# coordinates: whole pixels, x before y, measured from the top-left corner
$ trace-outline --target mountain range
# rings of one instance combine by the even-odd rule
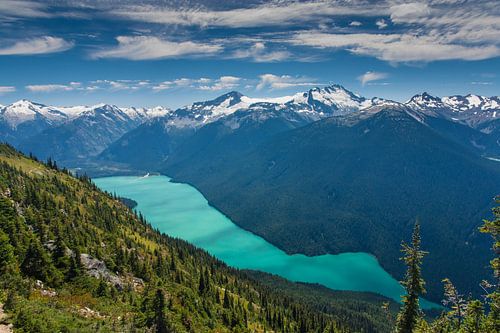
[[[211,204],[226,214],[238,225],[260,235],[289,253],[304,253],[311,255],[357,251],[373,253],[391,274],[401,277],[403,273],[398,260],[401,240],[410,233],[416,218],[421,222],[425,249],[429,251],[424,272],[431,297],[441,294],[441,277],[448,276],[463,290],[468,290],[477,276],[486,276],[488,271],[481,262],[488,261],[488,240],[476,231],[482,216],[486,216],[500,185],[500,166],[498,162],[485,159],[457,136],[461,134],[469,135],[470,127],[448,122],[436,122],[434,118],[417,113],[406,107],[374,107],[365,111],[343,116],[329,118],[287,131],[280,128],[281,132],[249,141],[270,124],[264,122],[253,133],[247,129],[229,133],[217,122],[203,128],[186,142],[163,166],[163,171],[178,181],[193,184],[206,196]],[[450,254],[460,249],[464,255],[450,258]]]
[[[21,101],[0,109],[0,123],[8,129],[1,138],[41,158],[54,157],[64,165],[84,167],[88,173],[95,175],[153,171],[165,173],[175,180],[192,184],[205,195],[209,202],[231,218],[237,224],[261,236],[289,253],[319,254],[358,251],[372,252],[392,275],[401,278],[403,273],[398,259],[400,242],[410,233],[415,219],[421,220],[424,248],[430,251],[424,271],[431,300],[441,295],[441,279],[447,275],[464,291],[478,293],[474,286],[478,276],[487,278],[488,271],[485,266],[488,242],[476,231],[482,217],[487,215],[500,186],[500,98],[473,95],[440,97],[422,93],[403,103],[380,98],[366,98],[353,93],[338,84],[280,98],[254,99],[232,91],[210,101],[198,102],[176,110],[120,108],[107,105],[92,107],[57,108]],[[452,255],[458,249],[465,255],[459,258]]]
[[[500,154],[500,132],[498,128],[499,111],[498,97],[489,98],[474,95],[437,98],[425,93],[413,97],[404,104],[380,98],[368,99],[354,94],[338,84],[323,88],[315,88],[306,92],[280,98],[264,100],[252,99],[235,92],[231,92],[210,101],[196,103],[145,123],[128,133],[104,150],[100,157],[102,161],[113,161],[127,164],[136,169],[158,168],[174,152],[184,154],[184,149],[177,149],[181,143],[186,144],[194,133],[213,123],[217,123],[219,131],[237,133],[240,137],[243,132],[249,137],[248,145],[252,145],[263,137],[293,128],[300,127],[315,121],[334,116],[339,116],[383,106],[392,107],[406,107],[417,113],[429,116],[428,122],[433,122],[437,126],[445,121],[449,135],[465,144],[482,155],[494,158]],[[141,151],[141,153],[130,156],[130,151]],[[255,130],[255,135],[248,133],[251,127]],[[261,126],[267,127],[262,131]]]
[[[86,159],[99,153],[110,144],[127,132],[133,129],[147,120],[167,114],[171,110],[159,107],[149,109],[145,108],[120,108],[114,105],[102,104],[91,106],[57,107],[49,106],[25,100],[21,100],[6,106],[0,107],[0,141],[5,141],[27,152],[31,152],[43,160],[51,157],[58,160],[62,163],[70,164],[81,159]]]
[[[198,130],[208,124],[222,119],[228,129],[250,121],[261,122],[269,118],[286,125],[285,129],[299,127],[309,123],[333,116],[345,115],[379,105],[394,106],[406,106],[413,110],[435,118],[466,125],[476,130],[464,138],[484,155],[498,156],[499,135],[500,97],[487,97],[475,95],[440,97],[431,96],[427,93],[416,95],[404,104],[380,98],[365,98],[354,93],[337,84],[322,88],[314,88],[302,93],[276,98],[251,98],[234,91],[209,101],[199,102],[174,110],[163,107],[147,108],[121,107],[105,104],[90,106],[57,107],[21,100],[6,106],[0,106],[0,140],[8,142],[26,152],[31,152],[43,159],[51,157],[69,166],[77,166],[90,157],[95,158],[99,155],[99,161],[117,162],[141,169],[158,167],[158,162],[164,161],[177,147]],[[131,151],[139,152],[130,156]]]

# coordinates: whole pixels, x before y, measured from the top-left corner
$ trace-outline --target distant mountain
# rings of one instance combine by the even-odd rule
[[[439,98],[439,97],[432,96],[427,93],[422,94],[414,96],[405,104],[413,109],[419,110],[428,114],[442,117],[449,120],[463,123],[475,128],[487,122],[500,119],[500,96],[488,97],[470,94],[463,96],[457,95]]]
[[[15,145],[19,143],[23,138],[40,132],[49,127],[62,123],[70,118],[70,114],[63,113],[62,111],[55,108],[46,106],[42,104],[34,103],[27,100],[21,100],[9,105],[0,107],[0,140],[9,142]]]
[[[182,140],[191,135],[198,129],[209,123],[232,113],[239,109],[248,107],[248,100],[243,101],[244,96],[236,92],[231,92],[210,101],[194,103],[187,107],[181,108],[162,117],[146,122],[140,126],[124,135],[101,153],[99,157],[101,161],[124,163],[138,169],[150,168],[154,169],[169,156],[171,152]]]
[[[461,141],[461,134],[476,131],[464,125],[429,116],[403,105],[375,105],[360,112],[327,118],[296,129],[278,132],[252,144],[241,144],[237,139],[240,135],[226,134],[229,130],[223,119],[201,129],[166,162],[164,172],[176,180],[193,184],[206,196],[210,203],[226,214],[237,224],[260,235],[290,253],[320,254],[353,251],[364,251],[375,254],[386,269],[399,278],[402,273],[399,258],[400,241],[411,233],[411,227],[417,217],[421,222],[425,249],[431,251],[426,260],[425,273],[431,297],[436,297],[442,293],[440,279],[447,275],[465,292],[479,276],[485,277],[488,271],[482,263],[488,260],[488,242],[476,231],[482,217],[489,213],[489,208],[500,187],[500,164],[483,158]],[[467,255],[456,258],[449,254],[459,250]]]
[[[149,121],[128,132],[111,144],[99,154],[97,164],[111,162],[116,163],[122,163],[134,169],[141,170],[153,170],[169,156],[175,144],[170,135],[164,119],[162,118],[157,118]]]
[[[436,118],[449,120],[455,123],[464,124],[482,133],[474,133],[468,130],[463,133],[456,133],[457,137],[461,135],[463,142],[468,141],[470,145],[477,149],[481,154],[495,158],[500,157],[500,130],[498,125],[500,122],[500,96],[488,97],[469,94],[465,96],[456,95],[442,98],[423,93],[423,94],[413,96],[409,101],[405,103],[408,107]]]
[[[294,95],[291,100],[285,103],[282,107],[308,116],[313,120],[318,120],[329,116],[347,114],[373,105],[375,100],[366,99],[350,91],[339,85],[332,85],[322,88],[313,88],[306,92]]]
[[[99,154],[105,147],[141,123],[142,117],[134,117],[115,106],[107,105],[101,105],[85,111],[77,117],[55,127],[51,127],[21,142],[20,149],[26,152],[31,152],[40,158],[44,159],[51,157],[62,162],[70,160],[83,159]]]
[[[144,108],[124,108],[103,104],[92,106],[58,107],[48,106],[26,100],[21,100],[0,108],[0,141],[6,141],[26,152],[32,152],[40,158],[44,159],[50,156],[62,162],[78,159],[85,159],[99,153],[109,144],[140,124],[150,119],[167,114],[170,110],[160,107],[148,109]]]
[[[347,114],[374,105],[385,103],[382,99],[367,99],[351,92],[338,84],[323,88],[315,88],[303,93],[279,98],[261,99],[250,98],[234,91],[223,95],[210,101],[200,102],[178,109],[161,118],[146,123],[129,133],[106,149],[100,156],[102,160],[129,164],[133,167],[141,169],[148,168],[158,168],[160,163],[164,161],[174,152],[181,154],[194,153],[189,149],[179,147],[184,143],[196,149],[202,147],[188,141],[191,136],[199,130],[203,133],[194,140],[199,140],[203,135],[212,136],[218,136],[217,141],[234,140],[233,134],[237,135],[239,142],[248,145],[255,144],[267,136],[304,125],[317,120],[335,115]],[[234,141],[230,144],[234,147],[243,148]],[[216,144],[208,139],[206,143]],[[206,150],[202,153],[208,154]]]

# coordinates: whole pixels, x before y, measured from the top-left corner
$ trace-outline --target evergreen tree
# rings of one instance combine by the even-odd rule
[[[444,294],[445,298],[443,303],[446,307],[451,308],[447,315],[451,318],[456,318],[457,323],[455,329],[460,330],[464,316],[466,312],[467,308],[467,303],[463,296],[459,294],[457,290],[454,286],[449,279],[444,279]]]
[[[199,279],[198,290],[201,295],[203,295],[204,294],[206,290],[206,286],[203,271],[200,275]]]
[[[95,295],[98,297],[106,297],[108,294],[108,286],[106,282],[102,279],[100,279],[99,284],[95,292]]]
[[[493,244],[494,258],[490,263],[491,267],[492,267],[495,281],[492,283],[484,283],[493,290],[486,296],[489,302],[490,311],[488,315],[487,322],[488,325],[493,331],[500,332],[500,197],[496,197],[497,207],[493,208],[493,212],[495,217],[492,221],[485,220],[483,225],[480,229],[481,232],[490,234],[494,242]]]
[[[404,281],[401,282],[406,291],[406,295],[404,296],[402,301],[403,305],[397,317],[396,330],[399,333],[412,333],[416,327],[422,316],[422,313],[419,306],[419,298],[425,291],[425,283],[422,277],[421,268],[422,260],[426,253],[426,252],[420,250],[420,245],[421,241],[420,234],[420,224],[416,221],[412,237],[411,245],[409,245],[404,242],[402,244],[402,251],[405,255],[401,258],[407,266],[407,270]]]
[[[165,316],[165,298],[163,293],[161,289],[157,289],[156,292],[153,304],[153,306],[155,317],[155,324],[157,333],[168,333],[172,331],[169,329],[167,320]]]
[[[33,239],[29,242],[29,246],[25,256],[25,258],[21,265],[21,269],[25,275],[34,277],[45,282],[52,280],[53,276],[51,276],[50,271],[52,271],[52,264],[45,250],[41,246],[37,240]]]
[[[56,230],[57,235],[56,236],[53,253],[52,254],[53,261],[57,268],[64,269],[65,269],[70,265],[70,261],[68,257],[66,255],[66,246],[60,231],[58,227]]]
[[[8,272],[12,267],[12,266],[14,259],[14,249],[10,243],[9,241],[9,237],[1,230],[0,231],[0,275]]]
[[[230,298],[229,293],[226,289],[224,293],[223,303],[223,307],[227,309],[229,309],[231,306],[231,302]]]
[[[83,265],[81,261],[81,256],[80,252],[77,247],[73,252],[74,252],[70,259],[70,263],[67,275],[67,278],[70,280],[75,278],[81,274],[83,270]]]

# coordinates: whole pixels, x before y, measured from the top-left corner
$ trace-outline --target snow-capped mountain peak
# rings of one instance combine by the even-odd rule
[[[284,106],[286,108],[291,108],[297,112],[301,113],[313,120],[315,120],[329,116],[340,115],[358,111],[372,105],[372,101],[356,94],[339,85],[332,85],[322,88],[317,87],[311,89],[306,92],[294,95]]]
[[[449,96],[440,98],[424,93],[423,94],[414,96],[405,104],[412,109],[429,115],[467,124],[474,127],[480,124],[500,117],[500,97],[487,97],[478,95],[470,94],[464,96],[460,95]]]
[[[27,121],[32,121],[39,118],[43,118],[50,123],[63,121],[67,118],[66,114],[56,108],[37,103],[32,102],[26,99],[22,99],[0,109],[0,117],[13,128],[15,128],[19,125]]]
[[[308,121],[317,120],[328,116],[344,114],[357,111],[372,105],[372,101],[353,93],[339,85],[333,85],[323,88],[316,87],[305,92],[296,94],[292,96],[286,96],[275,98],[252,98],[245,96],[238,92],[233,91],[220,96],[212,100],[201,102],[197,102],[177,110],[168,115],[166,121],[167,127],[190,128],[197,128],[203,125],[234,113],[237,111],[254,112],[264,112],[268,110],[297,113],[298,117]]]
[[[26,99],[22,99],[9,105],[0,107],[0,120],[2,120],[14,129],[21,124],[30,121],[34,121],[38,120],[43,121],[51,125],[55,125],[83,116],[94,116],[97,114],[113,113],[122,117],[127,117],[133,120],[141,121],[156,117],[160,117],[168,114],[171,110],[163,107],[147,108],[121,108],[117,106],[103,103],[90,106],[78,106],[60,107],[50,106],[30,101]]]
[[[416,108],[439,108],[443,107],[443,104],[440,98],[429,94],[426,92],[421,93],[423,94],[419,94],[415,95],[409,100],[405,103],[407,105]]]
[[[166,115],[173,111],[172,110],[168,108],[166,108],[162,106],[155,106],[157,107],[147,108],[139,108],[133,107],[121,108],[121,110],[131,118],[134,119],[148,119],[165,116]]]

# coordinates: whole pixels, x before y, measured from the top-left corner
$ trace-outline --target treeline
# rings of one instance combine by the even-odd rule
[[[290,287],[276,288],[276,282],[265,284],[246,272],[232,269],[207,253],[181,240],[165,236],[147,224],[143,217],[126,207],[120,199],[99,191],[87,176],[74,177],[66,170],[60,170],[54,161],[49,160],[45,165],[25,157],[8,146],[0,144],[0,300],[17,330],[21,332],[118,332],[265,332],[386,332],[390,326],[385,314],[378,304],[356,299],[354,305],[344,298],[337,301],[333,297],[320,308],[303,296],[317,287],[304,286],[299,293],[290,291]],[[366,309],[366,313],[358,312],[359,307]]]

